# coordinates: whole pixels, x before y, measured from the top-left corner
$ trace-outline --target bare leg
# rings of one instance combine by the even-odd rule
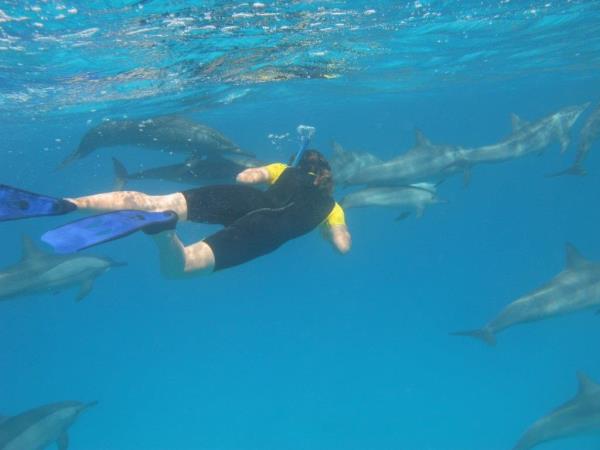
[[[211,248],[205,243],[201,241],[185,247],[174,231],[170,230],[152,236],[159,250],[161,273],[167,278],[187,278],[193,276],[210,274],[213,270],[215,263],[214,255]]]
[[[170,210],[175,212],[178,216],[180,220],[187,220],[187,203],[182,193],[178,193],[154,196],[134,191],[121,191],[115,192],[103,193],[89,196],[66,199],[76,204],[81,209],[86,209],[96,211],[110,211],[126,209],[133,209],[153,212]]]

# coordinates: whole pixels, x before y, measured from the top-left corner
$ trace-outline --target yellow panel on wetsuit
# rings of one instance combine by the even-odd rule
[[[285,170],[288,166],[282,163],[273,163],[264,167],[267,171],[269,176],[268,183],[270,184],[274,184]]]
[[[345,218],[345,214],[343,208],[336,202],[332,210],[327,217],[323,223],[325,225],[331,227],[339,225],[346,225]]]

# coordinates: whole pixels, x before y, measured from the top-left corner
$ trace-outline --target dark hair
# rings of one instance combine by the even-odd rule
[[[314,185],[325,192],[330,195],[333,193],[333,177],[330,165],[324,155],[317,150],[313,149],[307,149],[303,154],[297,166],[300,169],[315,175]]]

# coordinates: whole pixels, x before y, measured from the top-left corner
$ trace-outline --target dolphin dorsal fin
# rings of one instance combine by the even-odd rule
[[[583,395],[587,394],[595,390],[599,387],[596,383],[583,372],[577,372],[577,376],[579,383],[579,389],[578,394]]]
[[[512,112],[511,116],[511,120],[512,126],[513,131],[517,131],[521,128],[527,124],[527,123],[516,114]]]
[[[22,262],[45,254],[33,241],[30,237],[26,235],[22,235],[21,239],[22,241]]]
[[[420,129],[416,129],[415,132],[415,136],[416,146],[419,147],[429,147],[432,145],[430,141],[424,134]]]
[[[333,150],[334,154],[341,155],[345,154],[346,153],[344,149],[341,144],[340,145],[337,141],[333,140],[331,143]]]
[[[566,254],[566,269],[576,269],[584,265],[588,262],[571,243],[567,243],[565,248]]]

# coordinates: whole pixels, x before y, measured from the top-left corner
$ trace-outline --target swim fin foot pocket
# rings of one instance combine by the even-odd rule
[[[61,215],[71,212],[78,208],[75,204],[66,200],[42,195],[30,192],[2,184],[0,184],[0,221],[5,221],[44,216]]]
[[[49,231],[42,236],[41,240],[52,247],[56,253],[72,253],[106,242],[118,239],[139,231],[143,231],[148,234],[155,234],[166,230],[175,228],[178,218],[174,211],[150,212],[134,210],[121,210],[87,217],[67,224]]]

